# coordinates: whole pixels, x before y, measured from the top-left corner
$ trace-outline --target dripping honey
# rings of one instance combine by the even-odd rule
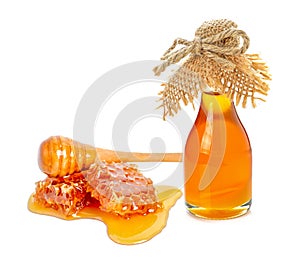
[[[146,215],[136,214],[138,215],[133,215],[129,218],[122,217],[115,214],[103,212],[96,206],[88,206],[79,211],[76,215],[66,216],[54,209],[50,208],[46,208],[36,203],[35,203],[33,195],[29,198],[28,205],[29,210],[35,213],[52,216],[67,220],[82,219],[96,219],[101,221],[107,225],[107,234],[114,242],[122,244],[135,244],[144,242],[150,239],[159,233],[166,225],[170,208],[172,207],[181,196],[181,191],[176,188],[168,186],[157,186],[156,188],[158,196],[158,199],[162,204],[161,208],[154,213],[150,213]]]
[[[215,219],[230,218],[238,216],[247,212],[251,204],[251,185],[252,165],[251,148],[247,134],[238,117],[233,103],[224,95],[203,93],[202,96],[200,109],[194,125],[190,133],[186,144],[184,160],[185,174],[185,196],[187,209],[193,214],[201,217]]]

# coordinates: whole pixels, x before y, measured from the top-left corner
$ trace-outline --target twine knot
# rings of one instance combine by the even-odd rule
[[[226,56],[236,56],[245,53],[249,46],[250,40],[245,32],[237,29],[237,25],[229,20],[224,19],[220,20],[215,20],[206,22],[196,30],[194,41],[190,41],[180,38],[175,39],[170,48],[165,52],[161,58],[164,62],[153,69],[155,75],[159,76],[169,65],[177,63],[185,57],[189,55],[206,55],[218,63],[223,65],[225,67],[233,68],[234,64],[230,61],[226,59]],[[180,50],[173,51],[178,45],[184,45]]]
[[[202,50],[203,52],[202,45],[202,40],[200,36],[195,36],[194,40],[193,41],[194,49],[193,49],[195,54],[201,54]]]

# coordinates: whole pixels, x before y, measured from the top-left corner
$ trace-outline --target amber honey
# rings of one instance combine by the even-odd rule
[[[101,211],[98,206],[88,206],[79,211],[76,215],[67,216],[52,208],[47,208],[36,203],[33,195],[29,198],[28,205],[28,209],[32,212],[45,215],[53,216],[58,218],[67,220],[82,219],[96,219],[101,221],[107,225],[107,233],[110,238],[117,243],[122,244],[135,244],[144,242],[150,239],[162,231],[162,230],[166,225],[170,209],[182,195],[180,190],[176,188],[168,186],[156,186],[159,201],[163,205],[155,213],[151,213],[144,215],[139,214],[130,216],[128,219],[114,214]]]
[[[200,217],[214,219],[223,219],[236,217],[244,214],[250,209],[252,194],[252,159],[250,143],[246,132],[238,116],[233,103],[224,95],[203,93],[199,112],[196,120],[187,140],[185,150],[184,158],[185,180],[185,197],[187,209],[193,214]]]

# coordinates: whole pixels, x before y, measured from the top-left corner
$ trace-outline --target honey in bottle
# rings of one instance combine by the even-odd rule
[[[224,95],[213,93],[202,93],[200,109],[198,115],[186,142],[184,157],[185,187],[185,200],[188,211],[194,215],[204,218],[211,219],[222,219],[233,218],[245,214],[249,210],[251,205],[252,163],[251,146],[246,132],[238,116],[233,102]]]

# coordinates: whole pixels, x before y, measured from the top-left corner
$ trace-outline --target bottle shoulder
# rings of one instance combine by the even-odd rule
[[[243,151],[247,150],[251,150],[250,140],[246,131],[242,123],[237,115],[233,114],[214,114],[210,116],[203,111],[198,113],[198,115],[189,135],[187,142],[195,145],[196,143],[209,145],[213,143],[218,144],[226,144],[230,148],[234,148]]]

